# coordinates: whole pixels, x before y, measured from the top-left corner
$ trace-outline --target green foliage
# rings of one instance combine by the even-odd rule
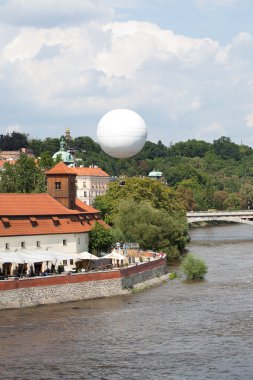
[[[227,159],[232,158],[236,160],[240,160],[240,151],[239,146],[232,142],[230,138],[228,137],[223,136],[218,139],[219,140],[214,140],[213,143],[214,152],[219,156],[224,159]]]
[[[1,134],[0,137],[0,150],[8,150],[6,151],[13,150],[18,150],[24,147],[27,147],[28,145],[28,141],[27,136],[26,134],[13,131],[11,134],[7,134],[5,135]]]
[[[177,277],[177,273],[175,272],[171,272],[169,275],[169,279],[172,280],[176,279]]]
[[[190,280],[199,280],[204,279],[205,275],[206,274],[208,269],[206,263],[201,259],[197,258],[191,254],[188,254],[183,260],[181,265],[181,269],[184,274],[185,274],[187,279]]]
[[[227,210],[233,211],[236,210],[240,210],[241,208],[241,199],[237,194],[233,193],[231,194],[229,194],[227,198],[224,202],[224,209]]]
[[[166,248],[175,246],[179,250],[183,249],[188,240],[187,225],[185,218],[179,214],[170,215],[165,209],[157,209],[151,205],[149,201],[143,201],[136,202],[133,198],[126,200],[121,200],[118,202],[118,206],[113,218],[114,225],[121,231],[122,237],[121,241],[130,241],[139,243],[142,250],[151,249],[155,251],[166,251]]]
[[[108,251],[108,250],[112,244],[116,242],[114,239],[110,229],[103,226],[100,223],[96,222],[94,227],[91,231],[90,234],[89,249],[92,251]]]
[[[48,151],[44,151],[46,152],[42,152],[39,161],[39,167],[44,169],[48,170],[54,166],[56,162],[54,160]]]
[[[0,192],[4,192],[8,193],[12,192],[25,193],[31,193],[33,192],[38,193],[46,191],[46,181],[44,172],[38,167],[36,165],[33,159],[28,157],[23,153],[13,166],[7,162],[4,166],[4,169],[1,175],[0,186]]]
[[[180,256],[181,256],[180,252],[177,246],[170,246],[163,249],[163,252],[166,253],[167,261],[168,264],[175,263],[173,262],[178,262],[180,260]]]
[[[174,188],[176,194],[178,205],[186,210],[206,210],[210,208],[222,209],[239,207],[233,196],[227,200],[229,195],[236,194],[240,201],[240,207],[253,208],[252,190],[253,182],[253,149],[247,146],[234,144],[229,137],[222,137],[210,143],[193,139],[185,142],[178,142],[167,147],[160,141],[156,143],[147,141],[142,151],[132,158],[122,160],[113,158],[104,153],[98,144],[89,137],[81,136],[68,141],[68,148],[74,149],[76,157],[81,158],[80,165],[97,165],[107,172],[110,176],[125,177],[142,176],[147,177],[149,172],[155,169],[163,172],[164,179],[171,187],[169,197],[175,198]],[[26,146],[34,150],[35,155],[41,157],[39,165],[43,170],[52,167],[52,155],[60,149],[60,138],[30,139],[25,134],[14,132],[10,135],[0,135],[0,150],[14,150]],[[154,207],[169,209],[163,206],[164,199],[161,206],[157,200],[159,196],[154,195],[153,200],[149,193],[154,191],[150,185],[142,184],[142,190],[133,196],[135,200],[145,199],[151,202]],[[98,200],[98,208],[102,210],[107,220],[111,223],[111,216],[115,207],[115,201],[110,207],[111,199]],[[5,187],[15,189],[17,185],[9,183]],[[130,198],[127,193],[123,191],[125,198]],[[130,186],[132,191],[133,186],[127,183],[126,187]],[[161,191],[156,188],[155,191]]]
[[[212,144],[208,143],[204,141],[198,141],[194,139],[193,140],[189,140],[186,142],[179,142],[172,146],[169,150],[171,154],[176,155],[187,157],[203,157],[206,153],[212,149]]]

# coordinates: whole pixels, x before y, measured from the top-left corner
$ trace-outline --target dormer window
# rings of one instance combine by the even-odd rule
[[[29,217],[29,219],[31,223],[32,227],[36,227],[38,224],[36,217]]]
[[[55,182],[55,188],[56,190],[60,190],[61,188],[61,182]]]
[[[60,222],[59,217],[55,216],[52,216],[52,219],[55,226],[59,226],[60,224]]]
[[[9,228],[10,227],[10,223],[9,218],[5,217],[0,218],[2,219],[3,227],[5,228]]]

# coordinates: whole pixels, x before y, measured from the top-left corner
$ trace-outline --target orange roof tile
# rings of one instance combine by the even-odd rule
[[[92,176],[105,177],[109,177],[109,175],[100,168],[81,167],[80,167],[76,167],[72,169],[75,171],[76,175],[81,176]]]
[[[95,213],[99,213],[100,211],[89,205],[88,205],[80,200],[78,199],[77,198],[75,202],[76,204],[76,209],[81,212],[92,213],[92,214]]]
[[[75,175],[76,173],[74,169],[76,168],[73,168],[69,167],[62,162],[60,162],[57,164],[52,168],[45,173],[48,175],[53,174],[71,174]]]
[[[19,216],[24,215],[28,216],[43,215],[63,215],[78,214],[81,212],[77,210],[71,210],[65,207],[48,194],[44,193],[37,194],[15,193],[0,193],[0,215],[6,215],[4,216],[12,215]]]
[[[16,217],[9,218],[9,224],[7,228],[0,220],[0,236],[13,236],[36,235],[61,234],[78,233],[89,232],[93,227],[95,223],[95,220],[88,221],[81,221],[75,216],[70,217],[66,216],[59,218],[59,223],[55,223],[51,217],[47,216],[48,217],[38,217],[36,225],[30,221],[30,219],[26,217],[14,218]],[[98,222],[106,226],[106,224],[101,220]]]

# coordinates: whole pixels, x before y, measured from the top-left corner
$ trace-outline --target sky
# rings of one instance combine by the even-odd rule
[[[156,143],[160,140],[166,145],[190,139],[212,141],[222,136],[230,137],[235,143],[253,146],[253,0],[53,0],[0,0],[0,135],[16,131],[26,133],[32,138],[60,137],[70,127],[72,137],[89,136],[96,141],[97,124],[105,113],[115,108],[129,108],[140,114],[145,121],[148,129],[148,140]]]

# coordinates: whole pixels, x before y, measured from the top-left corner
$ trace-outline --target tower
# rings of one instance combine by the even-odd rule
[[[46,172],[47,178],[47,190],[48,194],[54,198],[64,206],[70,209],[75,209],[76,189],[76,175],[75,170],[67,166],[62,162],[61,163],[56,164],[53,168]]]
[[[70,134],[70,129],[68,128],[66,128],[65,135],[65,139],[68,143],[71,139],[72,141],[72,138]]]

